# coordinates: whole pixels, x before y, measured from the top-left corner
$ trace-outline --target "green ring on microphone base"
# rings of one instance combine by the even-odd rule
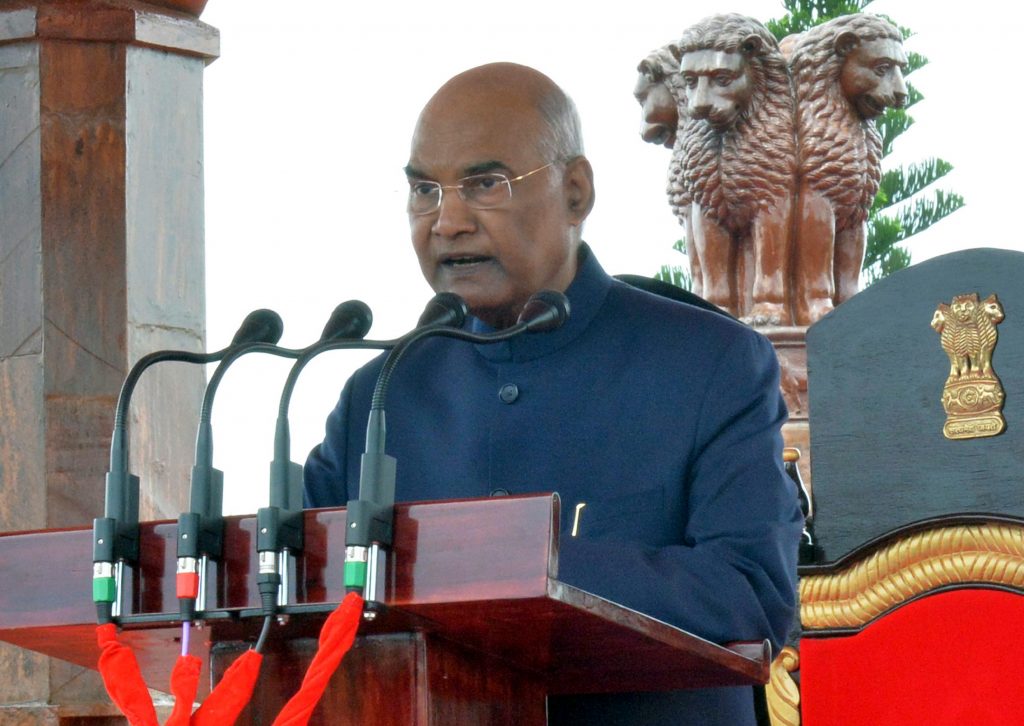
[[[365,588],[367,576],[367,563],[356,561],[354,562],[346,562],[344,566],[344,584],[346,588],[355,587],[362,589]]]
[[[115,578],[111,577],[102,577],[93,579],[93,599],[95,603],[104,602],[114,602],[116,595],[116,589]]]

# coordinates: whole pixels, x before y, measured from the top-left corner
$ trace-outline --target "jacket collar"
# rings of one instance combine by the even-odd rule
[[[476,351],[486,359],[493,362],[521,362],[543,357],[570,343],[584,332],[600,308],[612,284],[611,279],[600,265],[589,246],[584,243],[579,248],[578,268],[575,278],[565,293],[569,301],[569,317],[560,328],[550,332],[526,333],[504,342],[486,345],[475,345]],[[485,332],[490,328],[476,318],[471,318],[468,325],[475,332]]]

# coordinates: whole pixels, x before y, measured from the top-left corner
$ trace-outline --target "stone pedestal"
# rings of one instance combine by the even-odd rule
[[[781,389],[790,414],[789,421],[783,426],[783,435],[786,446],[798,448],[802,454],[798,464],[803,481],[809,492],[813,491],[810,468],[811,456],[809,431],[806,336],[807,327],[774,327],[758,329],[773,343],[779,360],[781,376]]]
[[[114,406],[121,382],[132,362],[160,347],[199,350],[204,346],[204,299],[202,147],[202,82],[204,66],[218,55],[218,32],[182,10],[202,10],[195,2],[155,4],[126,0],[0,1],[0,441],[0,531],[84,525],[101,514]],[[143,376],[130,417],[133,471],[142,477],[141,513],[144,518],[173,517],[187,505],[187,483],[204,372],[196,367],[165,365]],[[0,709],[0,723],[43,723],[106,718],[95,675],[8,648],[0,653],[0,702],[23,704],[20,708]]]

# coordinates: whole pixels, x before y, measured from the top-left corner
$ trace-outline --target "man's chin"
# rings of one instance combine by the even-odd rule
[[[469,299],[465,299],[472,315],[496,330],[508,328],[515,324],[521,311],[522,305],[516,304],[498,304],[493,301],[476,303]]]

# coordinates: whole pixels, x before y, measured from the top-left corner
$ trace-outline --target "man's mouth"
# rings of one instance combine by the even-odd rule
[[[442,259],[441,264],[445,267],[451,269],[463,269],[491,261],[494,258],[480,255],[470,255],[453,255]]]

